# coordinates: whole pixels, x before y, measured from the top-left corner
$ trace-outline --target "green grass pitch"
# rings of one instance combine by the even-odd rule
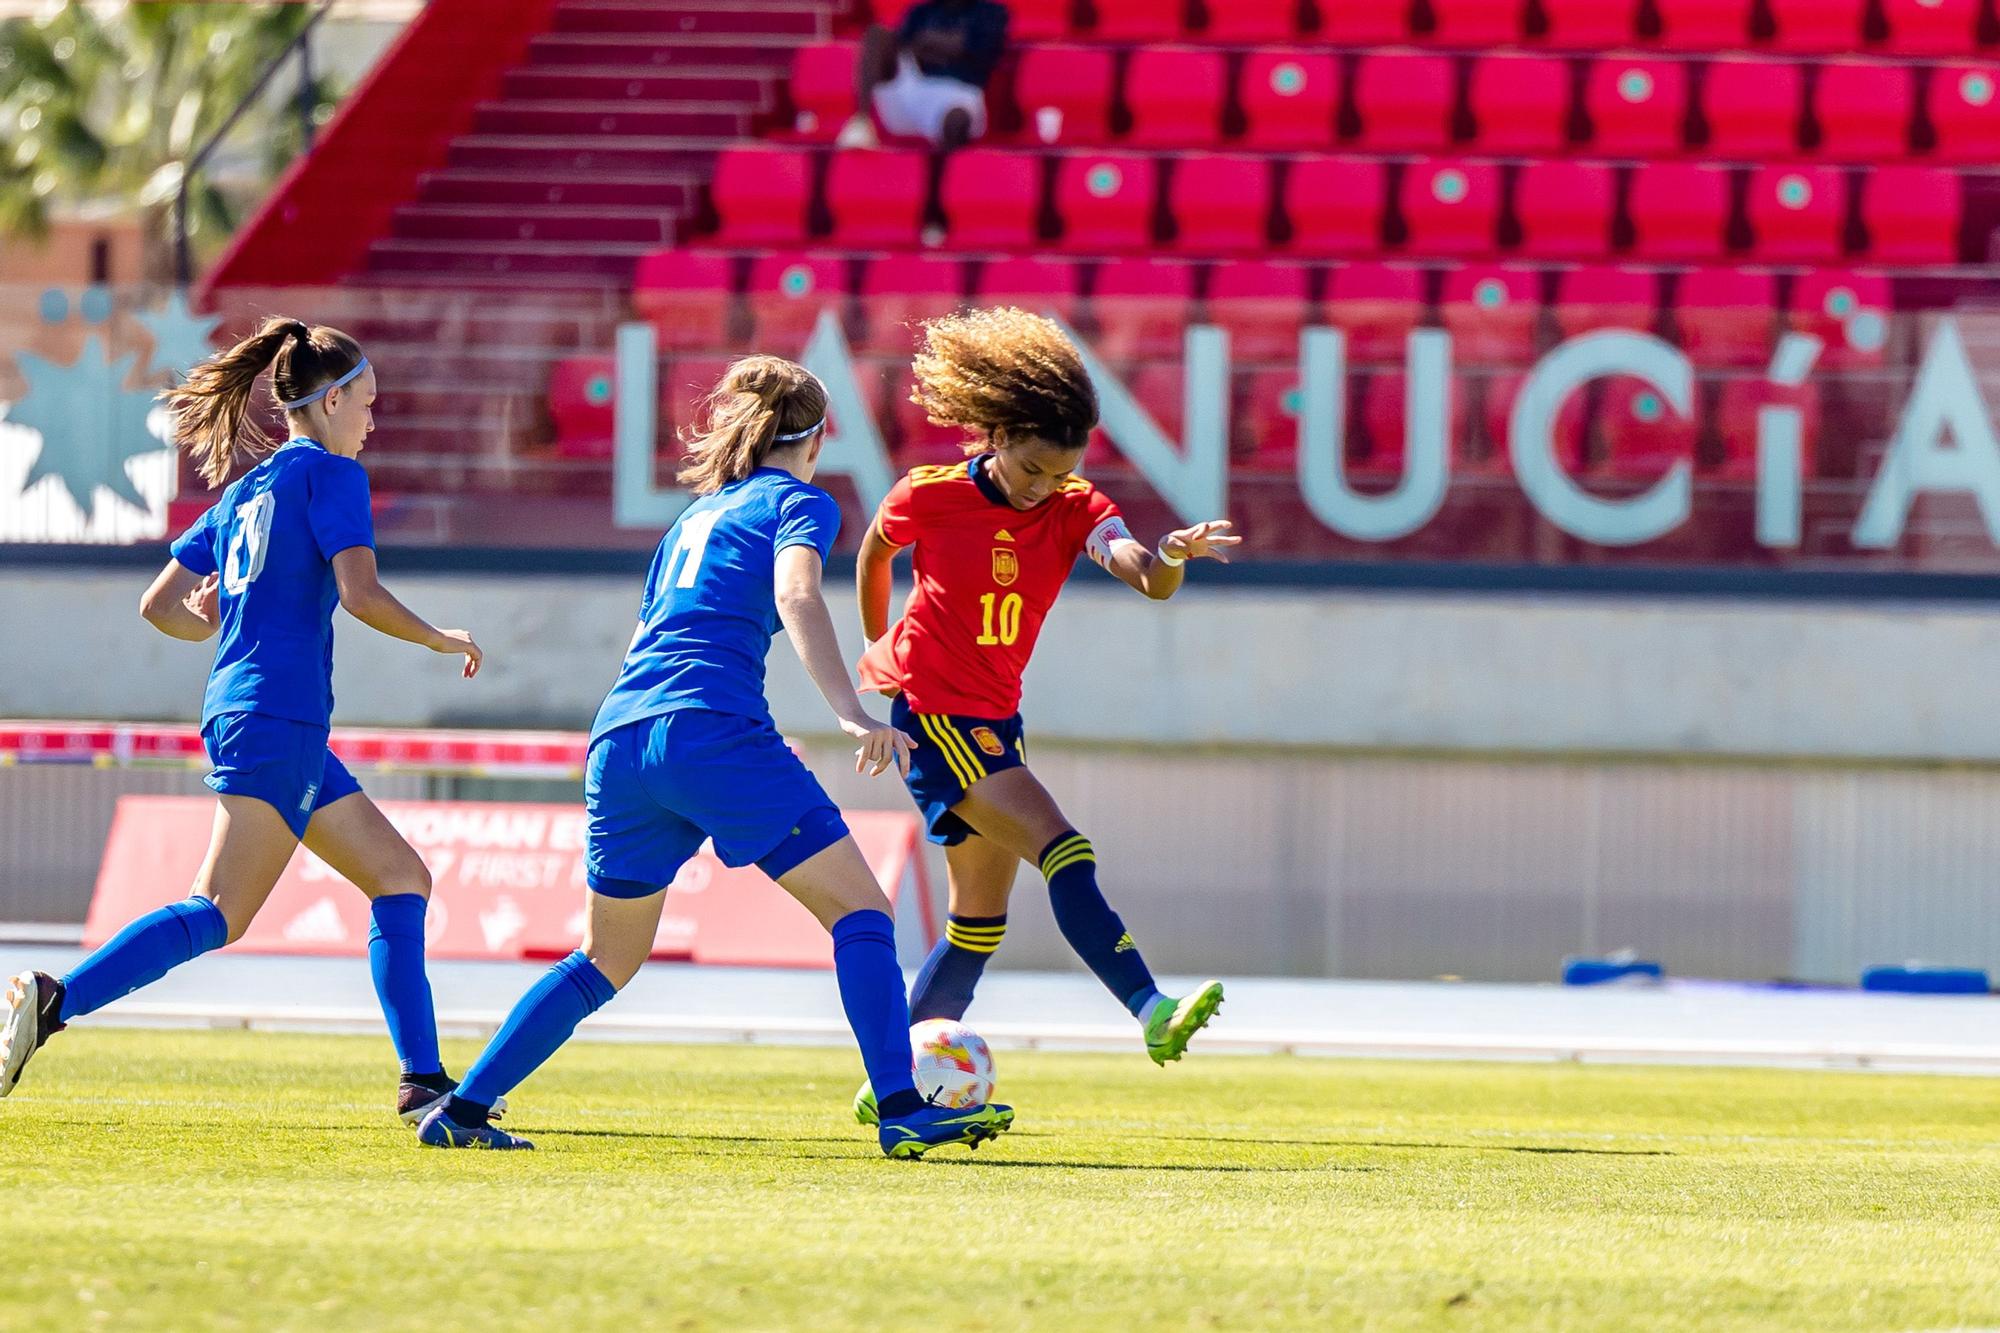
[[[391,1115],[381,1039],[80,1029],[57,1039],[0,1111],[9,1261],[0,1270],[0,1326],[11,1328],[453,1328],[1649,1328],[1912,1329],[2000,1325],[2000,1084],[1987,1080],[1749,1071],[1326,1061],[1208,1055],[1161,1072],[1142,1056],[1000,1053],[1002,1090],[1021,1109],[1017,1131],[975,1154],[946,1149],[924,1163],[888,1163],[846,1115],[859,1064],[850,1050],[577,1043],[519,1092],[510,1124],[538,1139],[533,1155],[425,1152]]]

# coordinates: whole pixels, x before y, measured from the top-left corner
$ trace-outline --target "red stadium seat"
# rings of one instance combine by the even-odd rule
[[[1038,41],[1062,38],[1069,34],[1071,27],[1071,0],[1008,0],[1008,37],[1015,42]]]
[[[1909,128],[1914,106],[1914,79],[1909,67],[1874,63],[1831,61],[1821,65],[1814,100],[1821,136],[1818,155],[1831,160],[1857,162],[1897,161],[1909,153]]]
[[[1358,421],[1369,448],[1354,468],[1358,473],[1399,474],[1407,454],[1406,432],[1408,380],[1402,369],[1384,369],[1369,375],[1360,393],[1359,412],[1349,418]],[[1469,426],[1464,409],[1464,381],[1454,375],[1448,388],[1447,452],[1454,461],[1463,454],[1463,442]]]
[[[1898,54],[1967,55],[1977,50],[1977,22],[1979,14],[1979,0],[1883,0],[1883,10],[1888,32],[1885,48]]]
[[[1547,27],[1541,42],[1552,48],[1581,51],[1614,50],[1631,42],[1634,37],[1639,5],[1637,0],[1541,0]]]
[[[1236,362],[1287,361],[1297,358],[1299,335],[1309,312],[1309,272],[1300,265],[1248,259],[1219,266],[1212,273],[1206,305],[1206,320],[1229,331],[1232,357]]]
[[[1404,172],[1399,201],[1408,233],[1403,247],[1414,255],[1475,256],[1493,250],[1501,200],[1499,170],[1492,164],[1436,159],[1411,163]]]
[[[1719,254],[1725,247],[1725,230],[1729,213],[1729,176],[1724,168],[1674,163],[1651,163],[1633,174],[1628,207],[1635,234],[1634,255],[1645,260],[1704,259]]]
[[[1522,230],[1519,251],[1525,255],[1554,258],[1593,258],[1607,253],[1611,243],[1611,224],[1615,207],[1615,184],[1612,169],[1604,164],[1566,161],[1538,161],[1525,164],[1516,180],[1515,211]]]
[[[735,259],[712,252],[670,249],[657,251],[642,257],[635,268],[632,301],[635,312],[655,325],[661,347],[670,350],[724,347],[730,344],[729,328]]]
[[[1468,96],[1476,129],[1477,150],[1498,155],[1533,155],[1560,151],[1568,137],[1570,77],[1565,61],[1553,57],[1503,54],[1482,56],[1472,64]]]
[[[798,48],[794,55],[788,87],[794,109],[794,130],[801,138],[830,141],[856,110],[856,65],[859,44],[852,42],[824,42]]]
[[[1884,274],[1853,270],[1821,269],[1803,273],[1794,281],[1786,319],[1792,329],[1819,337],[1824,346],[1816,367],[1837,368],[1876,366],[1885,361],[1889,317],[1894,308],[1890,283]]]
[[[1402,361],[1407,334],[1419,324],[1424,312],[1423,277],[1421,270],[1403,265],[1363,263],[1339,266],[1330,275],[1325,303],[1328,323],[1347,333],[1349,361],[1359,363]]]
[[[1419,150],[1443,148],[1450,140],[1456,86],[1450,60],[1442,55],[1391,51],[1363,54],[1356,63],[1354,99],[1361,118],[1360,144],[1372,150]]]
[[[1128,63],[1125,84],[1125,101],[1132,118],[1126,142],[1149,147],[1210,145],[1218,141],[1226,86],[1224,59],[1220,52],[1195,48],[1145,47],[1133,52]]]
[[[1749,41],[1750,0],[1657,0],[1661,31],[1656,43],[1665,49],[1684,52],[1725,51],[1744,47]]]
[[[1096,145],[1109,139],[1114,87],[1114,61],[1110,52],[1100,47],[1030,46],[1021,53],[1013,87],[1026,136],[1042,143]]]
[[[1246,121],[1245,146],[1259,149],[1324,148],[1332,144],[1340,91],[1338,62],[1330,55],[1293,49],[1270,48],[1249,52],[1245,59],[1239,83],[1239,97]]]
[[[612,454],[615,405],[615,363],[610,356],[588,356],[562,359],[550,366],[547,393],[548,408],[554,427],[554,450],[559,456],[573,458],[608,458]]]
[[[966,304],[964,264],[954,256],[924,255],[876,259],[868,264],[859,287],[867,336],[863,346],[875,351],[906,357],[915,352],[917,336],[913,326],[924,320],[948,315]]]
[[[1079,153],[1059,160],[1055,183],[1056,209],[1064,224],[1061,247],[1073,251],[1120,253],[1149,249],[1153,243],[1153,220],[1157,171],[1152,158]]]
[[[1331,46],[1346,48],[1374,47],[1404,43],[1410,40],[1409,7],[1401,3],[1372,4],[1357,0],[1322,0],[1318,5],[1320,24],[1318,40]]]
[[[857,248],[914,246],[919,242],[929,181],[929,165],[925,154],[912,151],[884,150],[845,150],[834,155],[827,174],[825,189],[827,207],[832,219],[832,243]]]
[[[1806,475],[1813,475],[1816,443],[1820,433],[1821,399],[1818,386],[1810,380],[1798,387],[1778,386],[1761,375],[1735,377],[1724,382],[1718,395],[1715,418],[1723,456],[1716,473],[1725,477],[1748,478],[1756,475],[1759,410],[1766,406],[1796,407],[1801,413],[1802,461]]]
[[[1523,364],[1535,356],[1541,307],[1539,274],[1535,269],[1510,266],[1473,264],[1455,267],[1445,274],[1440,300],[1441,323],[1453,336],[1456,364]]]
[[[718,153],[710,190],[719,225],[713,239],[716,244],[746,247],[795,244],[804,238],[812,178],[811,156],[806,151],[776,147],[738,145]]]
[[[1644,158],[1674,154],[1682,148],[1688,101],[1687,65],[1682,62],[1623,57],[1606,57],[1591,64],[1586,83],[1585,108],[1593,129],[1592,144],[1595,151],[1606,156]]]
[[[1052,313],[1073,324],[1081,301],[1081,268],[1073,261],[1062,259],[1017,257],[988,262],[977,276],[975,287],[979,301],[987,305],[1014,305],[1039,313]]]
[[[1269,225],[1273,200],[1270,162],[1262,157],[1193,153],[1177,158],[1169,183],[1169,207],[1176,226],[1175,249],[1189,253],[1224,255],[1258,254],[1269,248]]]
[[[1483,396],[1483,415],[1488,455],[1484,467],[1495,473],[1511,474],[1513,470],[1511,447],[1511,421],[1513,409],[1527,378],[1526,373],[1508,373],[1491,376],[1486,383]],[[1587,429],[1587,389],[1579,389],[1564,400],[1557,410],[1551,429],[1553,451],[1559,464],[1573,475],[1582,471],[1585,461]]]
[[[1807,53],[1815,52],[1848,53],[1859,49],[1863,33],[1862,22],[1867,0],[1768,0],[1776,30],[1772,44],[1778,50]]]
[[[1277,369],[1251,370],[1234,376],[1235,401],[1231,415],[1232,455],[1241,467],[1256,472],[1290,472],[1295,466],[1303,390],[1296,365]]]
[[[1035,155],[969,147],[946,157],[940,187],[940,203],[952,248],[963,251],[984,250],[1016,251],[1033,248],[1038,242],[1042,184],[1042,161]]]
[[[1658,276],[1650,270],[1613,267],[1581,267],[1567,270],[1558,275],[1552,312],[1560,333],[1566,338],[1597,330],[1614,329],[1650,332],[1656,323],[1658,307]]]
[[[1521,0],[1431,0],[1434,27],[1429,39],[1436,44],[1457,48],[1480,50],[1517,44],[1522,38],[1524,6]]]
[[[1296,0],[1229,0],[1207,5],[1207,22],[1202,34],[1204,40],[1221,43],[1246,43],[1291,40],[1298,32],[1299,6]]]
[[[745,296],[755,324],[753,336],[761,350],[791,356],[801,350],[822,310],[830,308],[844,314],[847,302],[848,261],[838,255],[773,253],[760,256],[752,262]]]
[[[1841,254],[1844,199],[1842,174],[1835,168],[1764,166],[1752,171],[1745,205],[1759,258],[1771,261],[1821,261]]]
[[[1312,255],[1367,255],[1379,250],[1386,191],[1386,170],[1380,161],[1330,157],[1299,158],[1292,164],[1286,187],[1286,209],[1292,231],[1289,250]]]
[[[1709,268],[1693,270],[1681,276],[1675,303],[1681,346],[1693,362],[1707,366],[1764,366],[1771,352],[1776,300],[1776,279],[1769,271]]]
[[[1098,40],[1137,43],[1176,41],[1183,35],[1183,12],[1181,4],[1172,0],[1092,0],[1097,22],[1091,34]]]
[[[1874,262],[1901,264],[1943,264],[1957,261],[1962,207],[1962,188],[1959,176],[1951,170],[1921,166],[1879,166],[1862,179],[1861,217],[1869,237],[1867,253]]]
[[[1796,63],[1725,57],[1708,63],[1703,91],[1703,106],[1709,129],[1707,156],[1722,159],[1786,158],[1797,152],[1803,76]]]
[[[1985,64],[1954,64],[1934,67],[1927,95],[1929,118],[1936,133],[1936,156],[1944,161],[1988,164],[2000,159],[2000,66]]]
[[[1654,386],[1633,377],[1617,376],[1605,379],[1598,403],[1597,422],[1606,451],[1601,470],[1614,477],[1656,478],[1683,459],[1693,462],[1700,429],[1698,410],[1684,416],[1674,410]]]
[[[1118,362],[1180,356],[1185,328],[1190,324],[1194,292],[1194,267],[1183,262],[1133,258],[1107,262],[1098,268],[1092,298],[1092,310],[1099,333],[1098,351],[1108,359]]]

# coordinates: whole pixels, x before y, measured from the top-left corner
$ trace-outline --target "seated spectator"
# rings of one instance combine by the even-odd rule
[[[1005,6],[992,0],[923,0],[909,9],[895,33],[878,25],[865,33],[857,68],[859,113],[843,128],[837,142],[840,147],[873,147],[877,137],[865,109],[871,106],[883,129],[891,135],[923,138],[946,150],[962,146],[983,133],[987,122],[984,89],[1002,53],[1008,20]]]

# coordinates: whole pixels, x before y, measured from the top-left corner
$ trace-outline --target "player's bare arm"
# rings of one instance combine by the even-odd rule
[[[892,597],[893,561],[902,548],[891,543],[882,535],[879,522],[871,522],[862,542],[857,560],[856,583],[860,619],[865,640],[871,645],[887,631]]]
[[[141,598],[140,611],[143,618],[161,632],[177,639],[192,642],[206,641],[216,633],[219,625],[215,612],[215,580],[212,575],[206,580],[175,560],[169,560]]]
[[[335,554],[332,563],[341,604],[356,620],[384,634],[443,654],[463,654],[462,677],[469,679],[477,674],[483,661],[483,652],[466,630],[437,628],[410,610],[380,583],[375,550],[365,546],[354,546]]]
[[[1185,562],[1195,559],[1213,559],[1227,564],[1234,548],[1242,543],[1230,519],[1206,521],[1168,533],[1153,551],[1131,538],[1114,543],[1105,564],[1108,570],[1127,584],[1153,600],[1165,600],[1177,592],[1185,578]]]
[[[912,740],[894,727],[881,725],[863,708],[848,672],[821,589],[823,568],[818,552],[809,546],[793,545],[779,552],[774,573],[776,610],[804,667],[840,722],[844,733],[861,743],[856,755],[856,771],[878,776],[893,763],[901,773],[907,771]]]

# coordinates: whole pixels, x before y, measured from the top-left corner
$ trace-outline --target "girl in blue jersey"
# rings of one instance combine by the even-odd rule
[[[376,630],[462,660],[466,679],[478,672],[482,652],[466,631],[438,629],[404,607],[378,580],[367,475],[357,460],[373,427],[376,375],[354,341],[340,330],[273,318],[256,334],[194,368],[183,385],[165,395],[179,445],[194,455],[209,485],[220,485],[246,453],[264,453],[172,546],[172,558],[141,599],[141,614],[162,633],[194,643],[219,638],[202,710],[202,736],[214,768],[206,783],[219,794],[211,845],[189,898],[138,918],[60,980],[32,971],[13,978],[0,1043],[0,1097],[12,1091],[28,1058],[62,1026],[158,979],[174,967],[242,936],[301,841],[371,899],[370,968],[402,1069],[397,1109],[412,1125],[454,1086],[441,1067],[424,957],[429,871],[327,746],[332,698],[332,616],[336,603]],[[267,366],[291,436],[275,450],[249,448],[245,421],[257,379]]]
[[[631,979],[653,948],[668,884],[706,839],[727,866],[758,865],[829,928],[840,996],[871,1079],[886,1080],[878,1142],[890,1157],[916,1157],[947,1142],[974,1145],[1011,1125],[1013,1110],[995,1105],[962,1110],[928,1106],[912,1086],[908,1014],[887,900],[832,801],[775,730],[762,688],[771,638],[783,628],[845,733],[858,741],[857,772],[907,767],[911,738],[870,718],[858,700],[821,595],[821,573],[841,521],[836,501],[810,483],[824,442],[826,391],[803,367],[776,357],[753,356],[734,363],[709,397],[706,428],[691,440],[680,480],[698,495],[656,549],[624,665],[593,724],[586,773],[588,906],[583,944],[523,997],[456,1092],[422,1121],[419,1140],[436,1147],[528,1148],[531,1144],[489,1125],[490,1106],[550,1057],[578,1026]]]

